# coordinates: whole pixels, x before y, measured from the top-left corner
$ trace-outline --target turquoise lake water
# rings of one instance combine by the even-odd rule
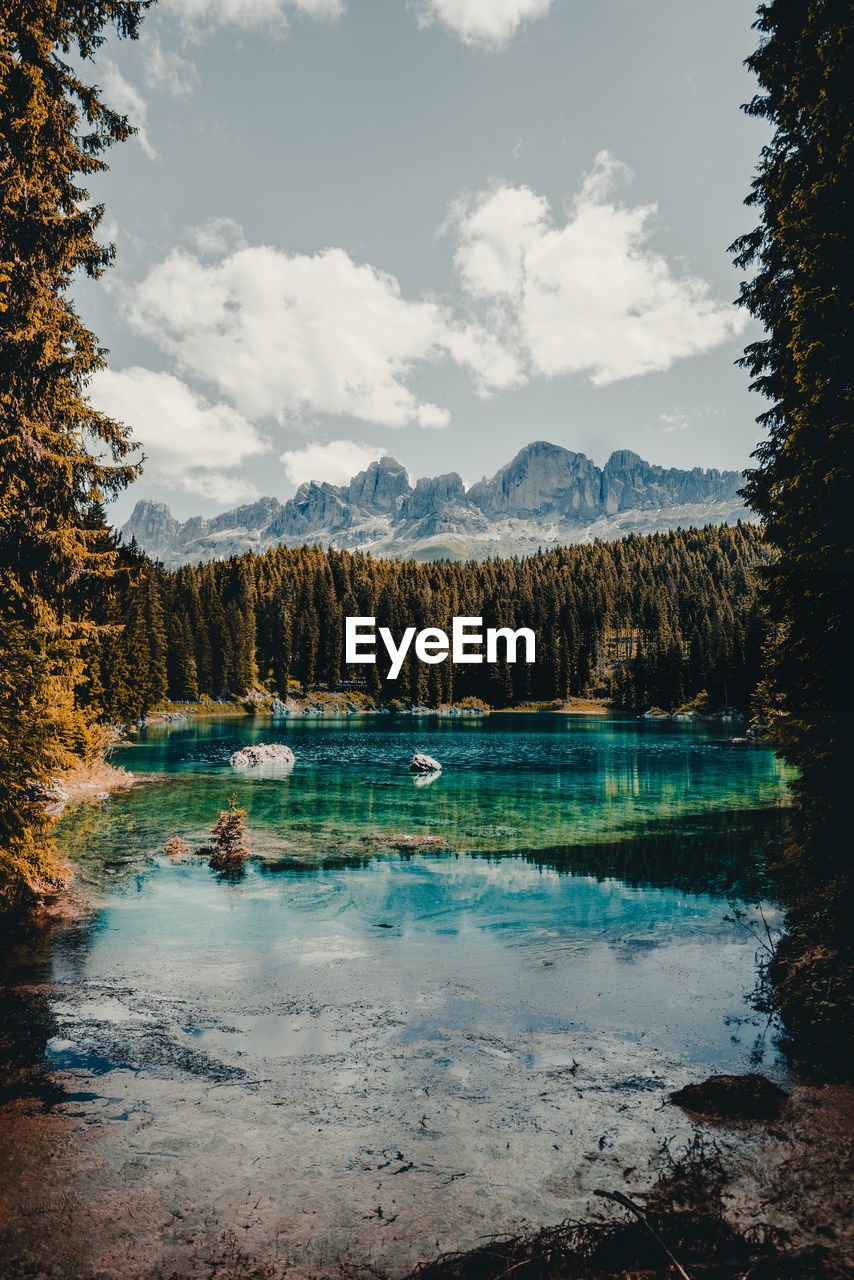
[[[552,715],[504,714],[478,719],[379,717],[343,720],[297,719],[274,726],[256,719],[199,721],[146,731],[135,744],[115,752],[114,761],[155,781],[113,799],[99,810],[80,810],[64,822],[63,842],[94,872],[99,863],[153,854],[171,834],[201,839],[232,792],[246,809],[255,853],[294,869],[375,851],[373,843],[400,835],[440,837],[458,854],[553,852],[572,860],[571,851],[661,837],[682,823],[686,830],[705,822],[711,832],[754,811],[781,806],[785,796],[785,767],[767,748],[730,743],[726,733],[690,725]],[[234,771],[227,764],[232,753],[249,742],[286,741],[297,760],[292,772]],[[425,751],[443,764],[442,774],[426,778],[409,776],[407,767],[414,751]]]
[[[12,957],[13,1013],[27,1028],[21,1042],[68,1095],[63,1108],[92,1140],[80,1187],[81,1203],[126,1205],[129,1213],[84,1233],[89,1270],[108,1275],[118,1248],[142,1274],[208,1275],[201,1261],[221,1248],[231,1222],[256,1261],[304,1263],[307,1274],[332,1274],[341,1255],[374,1259],[404,1271],[420,1258],[526,1222],[553,1222],[590,1212],[596,1186],[645,1187],[663,1150],[691,1140],[692,1122],[667,1100],[672,1090],[717,1070],[787,1072],[772,1031],[748,999],[756,981],[757,937],[732,915],[742,905],[758,934],[779,924],[763,872],[785,820],[786,772],[772,752],[708,727],[552,714],[498,714],[482,719],[389,716],[341,720],[205,720],[149,729],[113,757],[138,777],[135,786],[98,803],[75,806],[59,821],[57,839],[88,907],[81,918]],[[252,857],[237,878],[221,877],[196,855],[232,792],[245,809]],[[289,772],[235,771],[228,762],[236,748],[258,741],[286,741],[297,757]],[[438,758],[443,772],[426,782],[407,773],[416,750]],[[174,835],[190,850],[176,861],[163,848]]]
[[[749,902],[764,897],[763,849],[780,827],[786,788],[784,767],[767,748],[734,744],[718,730],[631,720],[512,714],[476,719],[381,717],[341,720],[208,720],[148,730],[113,758],[145,781],[97,806],[79,806],[60,825],[60,843],[97,908],[86,938],[84,972],[104,980],[132,972],[171,988],[186,983],[200,999],[221,988],[226,965],[232,1002],[241,1008],[261,975],[290,989],[294,972],[315,959],[355,956],[371,965],[415,965],[408,980],[417,990],[419,965],[451,976],[504,970],[503,995],[496,1001],[477,991],[467,996],[465,1017],[483,1028],[559,1026],[578,1018],[627,1037],[658,1027],[663,1042],[694,1060],[737,1062],[747,1049],[726,1030],[733,1019],[749,1019],[745,1000],[754,972],[752,937],[728,920],[732,900]],[[252,859],[236,880],[215,874],[192,851],[204,846],[212,822],[233,793],[245,809]],[[290,771],[234,771],[228,758],[246,743],[278,740],[292,745],[297,761]],[[672,991],[662,987],[661,963],[679,947],[701,963],[695,974]],[[286,1045],[289,1035],[263,1010],[239,1043],[246,1052],[266,1043]],[[443,773],[426,781],[407,772],[416,749],[439,759]],[[537,983],[525,997],[512,995],[516,963],[537,965]],[[66,965],[61,944],[54,952],[53,977],[64,982],[82,965],[79,945]],[[571,965],[572,996],[558,989],[543,970]],[[191,853],[177,863],[162,853],[170,836],[183,837]]]

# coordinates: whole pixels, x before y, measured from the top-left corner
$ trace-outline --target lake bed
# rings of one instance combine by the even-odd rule
[[[765,1022],[750,1006],[757,940],[731,915],[763,898],[763,845],[780,829],[787,773],[767,747],[732,744],[714,728],[591,717],[497,715],[471,722],[384,717],[361,721],[197,722],[149,731],[113,758],[147,780],[101,804],[70,809],[57,833],[91,907],[83,919],[56,932],[50,949],[16,956],[16,980],[41,1002],[44,1064],[69,1095],[54,1108],[86,1136],[84,1232],[75,1246],[94,1269],[124,1274],[154,1275],[170,1266],[193,1276],[231,1248],[272,1265],[331,1271],[341,1257],[397,1268],[502,1230],[584,1214],[596,1186],[632,1191],[653,1181],[663,1145],[689,1141],[693,1125],[666,1101],[669,1092],[714,1070],[786,1072]],[[245,808],[253,857],[240,879],[222,878],[196,857],[176,862],[161,852],[170,835],[200,846],[232,791]],[[239,746],[272,739],[289,743],[297,763],[286,775],[235,773],[227,759]],[[406,772],[416,749],[440,759],[444,771],[424,787]],[[418,848],[423,835],[442,837],[442,849]],[[104,1225],[105,1204],[122,1228]]]

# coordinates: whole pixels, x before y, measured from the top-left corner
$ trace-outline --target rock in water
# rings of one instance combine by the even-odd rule
[[[714,1075],[702,1083],[689,1085],[670,1095],[670,1101],[689,1113],[701,1116],[708,1120],[765,1120],[775,1118],[789,1095],[773,1082],[758,1073],[749,1073],[744,1075]]]
[[[289,714],[289,709],[285,703],[279,697],[273,698],[272,709],[272,714],[274,719],[279,719],[286,718]]]
[[[432,785],[442,776],[440,770],[428,773],[414,773],[411,775],[413,784],[417,787],[422,788]]]
[[[234,753],[230,759],[231,766],[235,768],[247,768],[268,765],[275,765],[289,767],[295,763],[295,757],[291,748],[283,744],[269,743],[248,746]]]
[[[416,753],[412,759],[409,768],[410,773],[425,774],[437,773],[441,771],[441,764],[433,758],[423,753]]]

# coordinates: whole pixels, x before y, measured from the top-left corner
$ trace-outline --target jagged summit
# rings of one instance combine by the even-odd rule
[[[420,479],[411,487],[405,468],[389,455],[373,462],[343,487],[316,481],[305,482],[285,504],[269,496],[209,519],[194,517],[179,524],[164,503],[140,499],[121,533],[168,566],[223,557],[273,546],[316,542],[389,556],[412,556],[419,559],[469,558],[530,553],[541,547],[695,524],[720,523],[746,514],[737,493],[742,481],[741,473],[695,468],[688,471],[651,465],[631,450],[614,451],[602,469],[586,456],[541,440],[525,446],[509,463],[467,490],[456,471]]]
[[[352,504],[380,512],[393,511],[398,498],[409,493],[410,489],[407,472],[401,464],[389,456],[385,456],[377,461],[371,463],[366,470],[353,477],[346,490],[348,500]]]

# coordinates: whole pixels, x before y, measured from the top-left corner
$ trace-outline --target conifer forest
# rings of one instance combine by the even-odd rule
[[[771,0],[751,5],[500,0],[4,0],[0,7],[0,1278],[424,1280],[840,1280],[854,1274],[854,892],[849,791],[854,763],[854,10],[849,0]],[[457,647],[462,625],[477,625],[478,658]]]
[[[524,559],[421,563],[381,559],[318,547],[286,548],[165,572],[130,547],[121,550],[125,584],[104,600],[102,621],[108,630],[89,669],[98,675],[79,693],[113,721],[135,720],[160,703],[243,697],[256,687],[285,696],[292,680],[304,689],[360,680],[375,698],[437,707],[474,696],[494,707],[595,695],[629,709],[676,708],[706,693],[708,706],[747,708],[759,678],[767,627],[756,593],[762,571],[775,558],[758,525],[740,524],[628,538],[618,542],[561,548]],[[484,627],[531,627],[537,638],[535,664],[426,665],[410,650],[397,680],[388,679],[388,663],[344,666],[344,618],[369,615],[397,634],[407,626],[449,628],[454,615],[482,617]]]

